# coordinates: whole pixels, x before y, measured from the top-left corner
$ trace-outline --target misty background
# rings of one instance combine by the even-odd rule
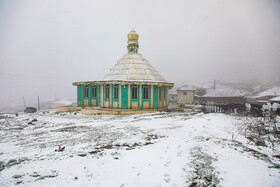
[[[42,100],[53,99],[76,99],[76,87],[71,84],[78,81],[99,81],[127,51],[127,35],[133,28],[139,35],[139,51],[168,82],[172,82],[176,84],[201,85],[212,83],[214,79],[222,81],[237,81],[255,79],[266,82],[280,82],[280,0],[176,0],[171,1],[161,0],[100,1],[84,0],[80,1],[68,0],[22,0],[0,0],[0,104],[1,108],[23,105],[23,96],[27,106],[36,105],[38,95]]]

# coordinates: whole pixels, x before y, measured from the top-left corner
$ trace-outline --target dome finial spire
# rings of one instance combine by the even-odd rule
[[[128,48],[128,53],[138,53],[138,50],[139,46],[138,41],[139,35],[133,30],[127,35],[128,37],[128,43],[127,50]]]

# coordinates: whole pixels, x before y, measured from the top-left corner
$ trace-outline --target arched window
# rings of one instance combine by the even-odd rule
[[[84,98],[88,98],[88,85],[85,85],[84,88]]]
[[[93,84],[91,88],[92,98],[96,98],[96,86],[94,85]]]
[[[132,99],[136,99],[135,100],[139,97],[137,96],[138,94],[138,86],[136,85],[132,85]]]
[[[105,85],[105,88],[104,93],[105,99],[109,99],[109,85]]]
[[[149,86],[147,85],[143,85],[143,99],[149,99]]]
[[[119,86],[117,85],[118,84],[114,85],[114,99],[118,99],[118,92],[119,88],[118,90]]]

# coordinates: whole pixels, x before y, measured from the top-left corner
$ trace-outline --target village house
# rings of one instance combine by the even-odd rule
[[[99,113],[114,113],[114,110],[99,110],[102,109],[119,109],[117,113],[122,113],[122,110],[130,110],[147,111],[151,110],[151,111],[168,108],[169,101],[168,98],[168,90],[173,87],[174,83],[168,83],[153,67],[138,51],[139,46],[138,41],[139,36],[133,29],[128,35],[128,43],[127,47],[128,53],[123,56],[104,77],[101,81],[96,81],[74,82],[73,85],[77,87],[77,105],[82,108],[82,113],[88,114]]]
[[[280,104],[280,96],[276,97],[273,97],[273,98],[268,101],[272,103],[276,103]]]
[[[232,88],[230,87],[217,87],[216,89],[212,89],[207,91],[207,94],[197,98],[197,100],[201,103],[211,102],[215,103],[234,104],[245,104],[246,102],[246,96],[251,94],[251,93],[245,90]]]
[[[258,94],[254,96],[248,97],[247,102],[253,104],[262,105],[267,103],[268,102],[275,102],[277,101],[277,97],[279,97],[280,95],[280,87],[276,87],[269,89],[259,93],[260,94]]]
[[[192,104],[194,101],[195,88],[193,87],[191,87],[186,85],[184,86],[183,86],[178,89],[177,90],[178,95],[177,98],[177,103],[181,105],[190,104]]]
[[[169,92],[169,102],[172,103],[177,103],[178,96],[177,91],[178,88],[176,87],[174,87],[170,89]]]
[[[205,95],[201,96],[196,96],[196,102],[202,104],[207,111],[216,112],[226,112],[231,111],[229,112],[238,111],[245,111],[245,106],[246,100],[247,102],[246,96],[250,95],[251,93],[247,91],[242,89],[238,89],[230,87],[220,86],[221,87],[218,86],[214,89],[209,89]]]

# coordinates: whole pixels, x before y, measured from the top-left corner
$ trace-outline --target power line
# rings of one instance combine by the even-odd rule
[[[0,75],[0,80],[14,80],[25,81],[23,80],[30,81],[44,81],[59,82],[66,82],[68,83],[73,81],[68,80],[70,81],[65,80],[53,79],[49,79],[35,78],[21,77],[23,78],[19,77],[1,77]]]
[[[0,72],[0,79],[5,80],[23,80],[40,81],[48,81],[65,82],[71,82],[69,81],[71,80],[67,79],[60,77],[49,77],[39,76],[41,77],[35,76],[30,76],[18,74],[13,74]]]
[[[22,80],[39,81],[45,81],[60,82],[64,82],[66,83],[73,82],[76,81],[71,78],[67,77],[61,77],[39,76],[34,76],[19,74],[14,74],[10,73],[0,72],[0,80]]]

